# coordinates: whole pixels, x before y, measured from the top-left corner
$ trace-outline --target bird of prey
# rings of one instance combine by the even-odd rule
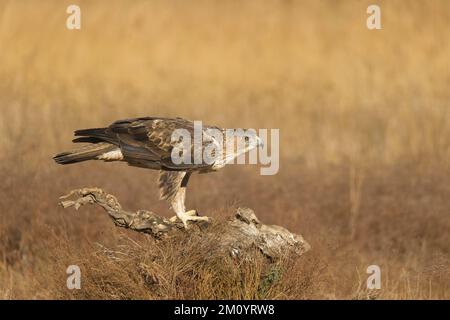
[[[53,159],[59,164],[70,164],[90,160],[117,161],[124,161],[133,166],[151,169],[159,170],[158,184],[160,192],[160,198],[167,200],[178,218],[182,221],[184,228],[188,227],[187,221],[200,221],[209,219],[205,216],[198,216],[196,210],[186,211],[185,206],[186,189],[189,178],[193,172],[204,173],[217,171],[231,161],[250,150],[263,145],[261,140],[257,135],[241,134],[235,134],[230,137],[225,134],[226,129],[221,129],[214,126],[201,126],[201,141],[195,140],[195,126],[193,121],[180,118],[142,117],[116,121],[107,127],[90,129],[76,130],[74,143],[88,143],[77,149],[69,152],[58,153]],[[220,153],[216,154],[212,161],[191,161],[187,163],[173,160],[172,153],[180,144],[180,140],[174,139],[173,134],[177,129],[190,134],[190,146],[188,151],[193,155],[197,152],[203,152],[207,147],[232,145],[232,148],[217,148]],[[211,128],[223,134],[224,139],[229,141],[218,141],[217,137],[209,133]]]

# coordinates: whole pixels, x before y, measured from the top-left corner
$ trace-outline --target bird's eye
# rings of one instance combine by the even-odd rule
[[[249,140],[250,140],[248,136],[245,136],[245,142],[249,142]]]

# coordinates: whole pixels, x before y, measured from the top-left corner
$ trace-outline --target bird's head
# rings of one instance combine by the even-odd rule
[[[226,133],[226,145],[228,149],[232,145],[234,149],[233,152],[237,154],[241,154],[251,150],[258,147],[263,147],[263,142],[261,138],[257,136],[255,129],[234,129]]]

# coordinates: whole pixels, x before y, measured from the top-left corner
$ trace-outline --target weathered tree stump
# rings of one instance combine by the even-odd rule
[[[256,216],[252,209],[246,208],[238,208],[234,216],[222,223],[221,228],[211,228],[211,223],[205,222],[190,223],[201,227],[201,232],[207,237],[213,236],[223,250],[227,251],[234,257],[242,256],[244,253],[256,248],[269,259],[277,259],[284,255],[289,254],[301,255],[310,249],[310,245],[305,241],[301,235],[295,234],[280,226],[262,224]],[[163,239],[173,233],[178,232],[189,232],[179,220],[168,219],[146,210],[140,210],[133,212],[124,210],[115,196],[109,194],[98,188],[84,188],[74,190],[62,197],[60,203],[63,208],[73,207],[78,210],[82,206],[86,204],[97,204],[103,208],[117,226],[148,234],[156,239]]]

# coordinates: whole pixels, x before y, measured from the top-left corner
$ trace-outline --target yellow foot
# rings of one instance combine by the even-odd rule
[[[192,211],[196,214],[195,210],[192,210],[191,210],[188,215],[188,212],[183,213],[183,214],[178,216],[178,218],[182,221],[185,228],[186,229],[188,229],[188,225],[187,222],[190,221],[209,221],[209,218],[205,216],[201,216],[191,215],[192,213]]]
[[[190,210],[184,213],[187,215],[192,216],[198,216],[198,214],[196,210]]]
[[[191,217],[198,216],[198,214],[196,210],[190,210],[186,212],[185,211],[185,215],[187,215]],[[176,222],[176,221],[178,218],[178,216],[174,215],[176,216],[174,216],[170,218],[169,219],[170,222]]]

